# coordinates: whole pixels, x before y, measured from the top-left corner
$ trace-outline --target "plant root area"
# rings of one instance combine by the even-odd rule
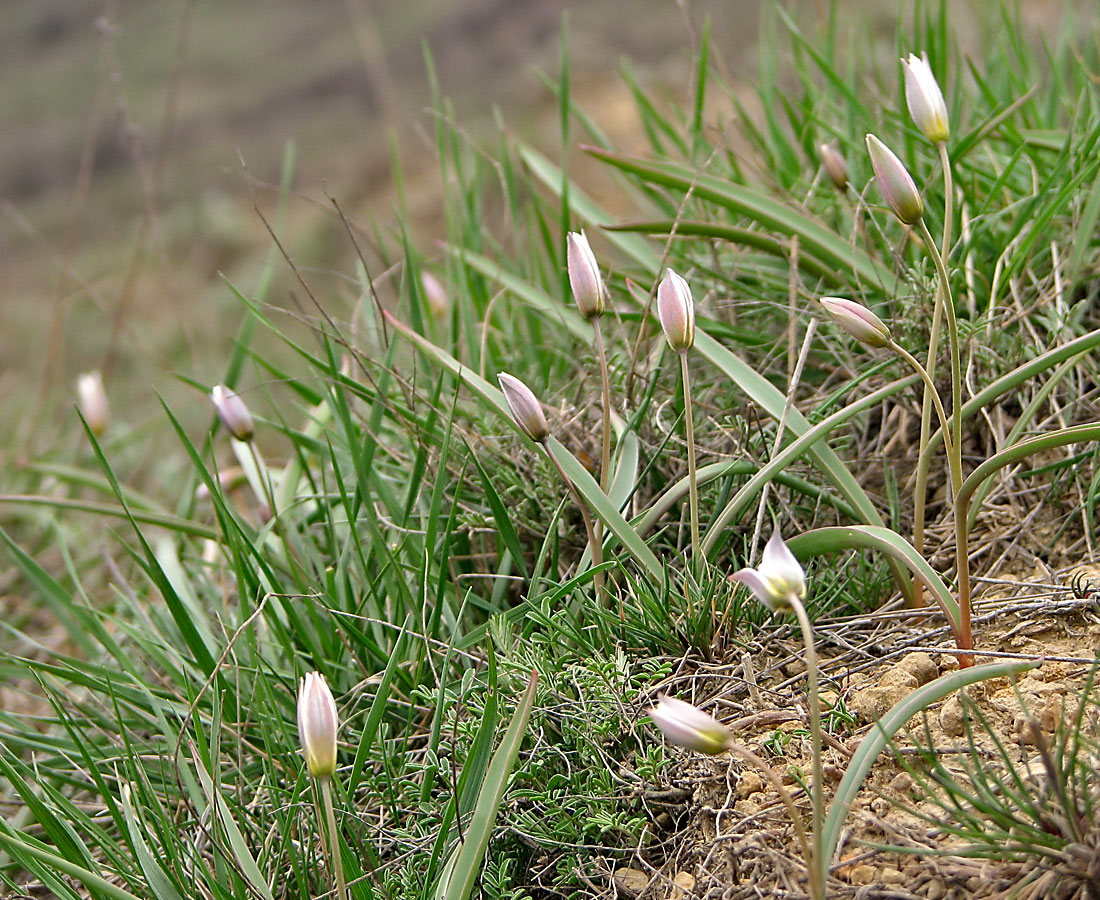
[[[978,663],[1015,656],[1042,662],[1015,680],[994,679],[968,687],[912,718],[875,763],[848,815],[830,870],[828,896],[883,900],[980,898],[1077,900],[1100,897],[1100,702],[1093,687],[1095,650],[1100,642],[1100,574],[1079,569],[1056,575],[1040,564],[1026,576],[986,581],[974,616]],[[726,900],[809,896],[806,866],[785,807],[761,772],[732,753],[712,758],[677,750],[678,760],[661,789],[648,798],[654,830],[628,861],[607,863],[604,896],[646,900]],[[896,609],[815,624],[816,640],[822,658],[826,793],[830,799],[862,737],[900,699],[959,664],[941,616]],[[769,626],[718,664],[683,668],[662,686],[663,692],[699,703],[730,727],[739,742],[766,761],[785,785],[809,824],[810,739],[800,638],[792,624]]]

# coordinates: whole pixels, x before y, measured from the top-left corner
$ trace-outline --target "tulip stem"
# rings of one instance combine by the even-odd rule
[[[328,847],[337,896],[343,900],[349,900],[350,897],[345,879],[340,848],[340,840],[335,818],[331,786],[331,777],[319,778],[325,817],[329,838]]]
[[[611,448],[611,408],[609,375],[605,350],[599,316],[594,316],[591,321],[594,329],[597,352],[599,360],[601,376],[602,434],[600,473],[600,487],[603,494],[608,494],[611,478],[610,452]],[[602,522],[598,520],[593,523],[593,561],[596,557],[596,546],[602,547]],[[624,618],[620,603],[620,621]]]
[[[826,900],[827,863],[824,857],[822,844],[824,815],[824,782],[822,752],[822,730],[818,664],[812,628],[804,605],[793,592],[788,599],[798,620],[803,639],[807,672],[807,696],[810,722],[812,765],[812,782],[810,789],[812,808],[812,847],[808,864],[810,875],[810,892],[814,900]]]
[[[559,462],[549,450],[544,441],[540,444],[563,480],[582,516],[591,549],[591,553],[593,566],[598,568],[603,563],[602,544],[598,539],[594,524],[587,507],[580,493]],[[604,589],[603,572],[598,570],[593,577],[593,583],[597,595],[606,602]],[[619,610],[620,620],[625,619],[621,601]]]
[[[779,797],[791,819],[796,841],[806,861],[810,879],[812,900],[824,900],[825,896],[822,890],[816,889],[816,885],[821,880],[814,862],[816,837],[813,844],[807,834],[804,819],[793,798],[774,769],[755,753],[730,738],[726,746],[730,752],[748,762],[760,771],[768,781]]]
[[[916,358],[891,338],[886,346],[903,358],[918,374],[924,383],[926,398],[931,398],[931,403],[934,407],[944,434],[945,450],[950,459],[953,452],[953,444],[949,433],[950,425],[942,402],[929,374]],[[957,493],[960,486],[956,480],[953,467],[950,472],[951,480],[952,497]]]
[[[599,317],[593,317],[592,322],[595,334],[595,340],[601,373],[602,403],[602,437],[600,479],[601,490],[607,495],[610,483],[611,416],[611,409],[609,373]]]
[[[695,442],[690,389],[690,376],[686,349],[679,351],[684,398],[684,415],[689,481],[689,496],[692,548],[692,558],[697,577],[699,577],[704,558],[700,548],[700,534]]]
[[[926,386],[922,402],[921,423],[918,451],[918,461],[914,489],[914,517],[913,544],[918,553],[923,554],[927,484],[930,461],[928,450],[930,435],[932,395],[935,391]],[[944,182],[944,219],[941,256],[945,260],[950,252],[953,211],[953,184],[949,158],[945,142],[937,142]],[[930,330],[927,363],[927,372],[930,379],[934,378],[943,308],[945,304],[944,297],[948,287],[944,279],[939,279]],[[914,585],[914,606],[921,605],[922,584],[917,578]]]
[[[962,486],[961,438],[962,400],[961,357],[958,329],[948,275],[943,257],[932,238],[926,224],[922,219],[919,226],[926,248],[936,267],[941,287],[938,295],[943,302],[947,322],[951,356],[952,400],[951,437],[952,451],[947,455],[955,484]],[[961,510],[956,493],[953,512],[956,549],[956,574],[958,585],[959,619],[960,623],[958,645],[960,650],[972,650],[970,579],[968,551],[968,533],[965,510]],[[973,657],[962,654],[959,658],[960,667],[966,667],[973,664]]]

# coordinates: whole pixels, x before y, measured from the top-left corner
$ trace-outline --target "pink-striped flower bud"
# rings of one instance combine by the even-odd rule
[[[576,233],[569,233],[567,237],[567,266],[569,279],[575,301],[580,312],[587,319],[602,315],[605,307],[606,290],[601,277],[597,262],[583,231]]]
[[[252,439],[254,432],[253,420],[247,407],[236,393],[224,385],[218,385],[213,388],[210,396],[221,421],[226,428],[236,439],[247,442]]]
[[[923,202],[914,182],[907,169],[897,156],[873,134],[866,134],[866,142],[877,182],[880,190],[887,204],[902,223],[908,225],[914,225],[923,218]]]
[[[822,297],[819,302],[833,320],[846,332],[861,342],[873,347],[884,347],[891,341],[891,332],[878,316],[863,306],[851,300],[837,297]]]
[[[918,57],[914,54],[909,54],[908,59],[901,60],[904,70],[904,79],[907,104],[912,119],[924,136],[934,144],[946,142],[949,136],[949,127],[947,107],[941,90],[930,67],[926,56]]]
[[[848,185],[848,169],[845,159],[835,148],[831,143],[821,143],[818,148],[819,159],[826,173],[840,192],[846,192]]]
[[[694,305],[690,288],[686,280],[671,269],[667,269],[657,291],[657,304],[659,318],[668,343],[673,350],[685,351],[693,346],[695,333]]]
[[[507,373],[499,373],[498,381],[515,422],[525,434],[537,443],[545,442],[549,434],[549,427],[541,404],[531,390],[519,379]]]
[[[334,699],[324,677],[315,671],[301,678],[297,706],[297,712],[299,735],[308,771],[314,778],[330,778],[336,771],[338,718]]]
[[[97,369],[82,374],[78,377],[76,385],[79,410],[92,433],[97,437],[101,436],[105,431],[109,423],[110,415],[109,406],[101,374]]]
[[[727,728],[705,712],[684,701],[661,695],[656,706],[649,710],[650,717],[670,743],[698,752],[714,755],[727,750],[732,737]]]
[[[443,319],[450,311],[450,301],[445,288],[438,278],[428,271],[422,271],[420,274],[422,290],[429,310],[432,316],[437,319]]]

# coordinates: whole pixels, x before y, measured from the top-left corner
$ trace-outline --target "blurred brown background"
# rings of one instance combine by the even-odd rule
[[[452,101],[457,122],[476,139],[490,136],[496,106],[511,130],[558,156],[556,101],[536,73],[557,77],[563,13],[568,12],[574,95],[626,149],[640,149],[633,106],[617,68],[628,57],[641,82],[672,102],[684,102],[689,88],[691,51],[704,18],[711,18],[715,61],[731,81],[754,78],[762,3],[707,0],[408,0],[116,0],[104,3],[63,0],[6,0],[0,31],[0,212],[0,390],[6,399],[0,422],[25,411],[24,399],[70,385],[79,370],[110,364],[110,382],[134,371],[182,371],[212,380],[242,313],[218,273],[250,292],[270,242],[252,201],[273,216],[281,158],[288,140],[297,146],[294,194],[281,234],[287,250],[324,292],[345,290],[351,250],[327,196],[336,197],[351,219],[392,225],[395,198],[390,151],[400,158],[412,221],[421,241],[441,234],[440,194],[424,45],[433,56],[441,92]],[[886,66],[894,55],[894,2],[839,3],[841,15],[859,16],[880,39],[858,49]],[[1058,28],[1063,14],[1062,3],[1031,2],[1024,13],[1029,27]],[[951,16],[978,51],[980,5],[954,4]],[[812,34],[825,1],[793,0],[784,5]],[[268,298],[280,304],[292,283],[281,266],[279,283]],[[1095,0],[1073,4],[1086,23],[1095,12]]]

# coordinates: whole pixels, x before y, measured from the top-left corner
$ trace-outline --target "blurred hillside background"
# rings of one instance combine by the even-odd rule
[[[432,94],[423,48],[431,53],[441,92],[472,141],[495,141],[494,109],[507,126],[555,158],[560,156],[556,100],[538,73],[557,78],[564,13],[568,12],[573,94],[622,149],[644,149],[630,95],[617,71],[626,59],[642,84],[678,104],[689,95],[691,54],[704,18],[710,18],[718,70],[733,83],[758,78],[757,39],[783,30],[769,3],[725,0],[408,0],[116,0],[104,3],[63,0],[7,0],[0,30],[0,205],[0,390],[9,451],[22,460],[49,448],[60,432],[72,432],[71,386],[78,372],[103,367],[117,418],[134,427],[161,415],[152,389],[199,407],[195,390],[172,377],[178,372],[208,383],[218,381],[243,311],[221,276],[250,294],[272,243],[254,204],[274,223],[280,168],[289,141],[296,147],[293,194],[278,231],[282,244],[338,319],[352,307],[354,251],[330,199],[363,231],[362,247],[372,265],[370,229],[395,230],[402,203],[419,247],[443,235],[441,189],[434,153]],[[844,29],[846,6],[881,39],[851,48],[887,70],[898,51],[893,42],[896,3],[839,3],[836,24]],[[1019,15],[1030,40],[1064,27],[1092,27],[1098,4],[1030,1]],[[950,14],[972,52],[980,53],[983,32],[1000,26],[976,4],[954,3]],[[292,275],[281,263],[267,301],[306,312]],[[792,0],[784,6],[809,31],[823,24],[825,1]],[[572,174],[599,196],[603,178],[576,153]],[[736,110],[712,109],[708,119],[736,144]],[[395,158],[403,171],[403,200],[391,175]]]

